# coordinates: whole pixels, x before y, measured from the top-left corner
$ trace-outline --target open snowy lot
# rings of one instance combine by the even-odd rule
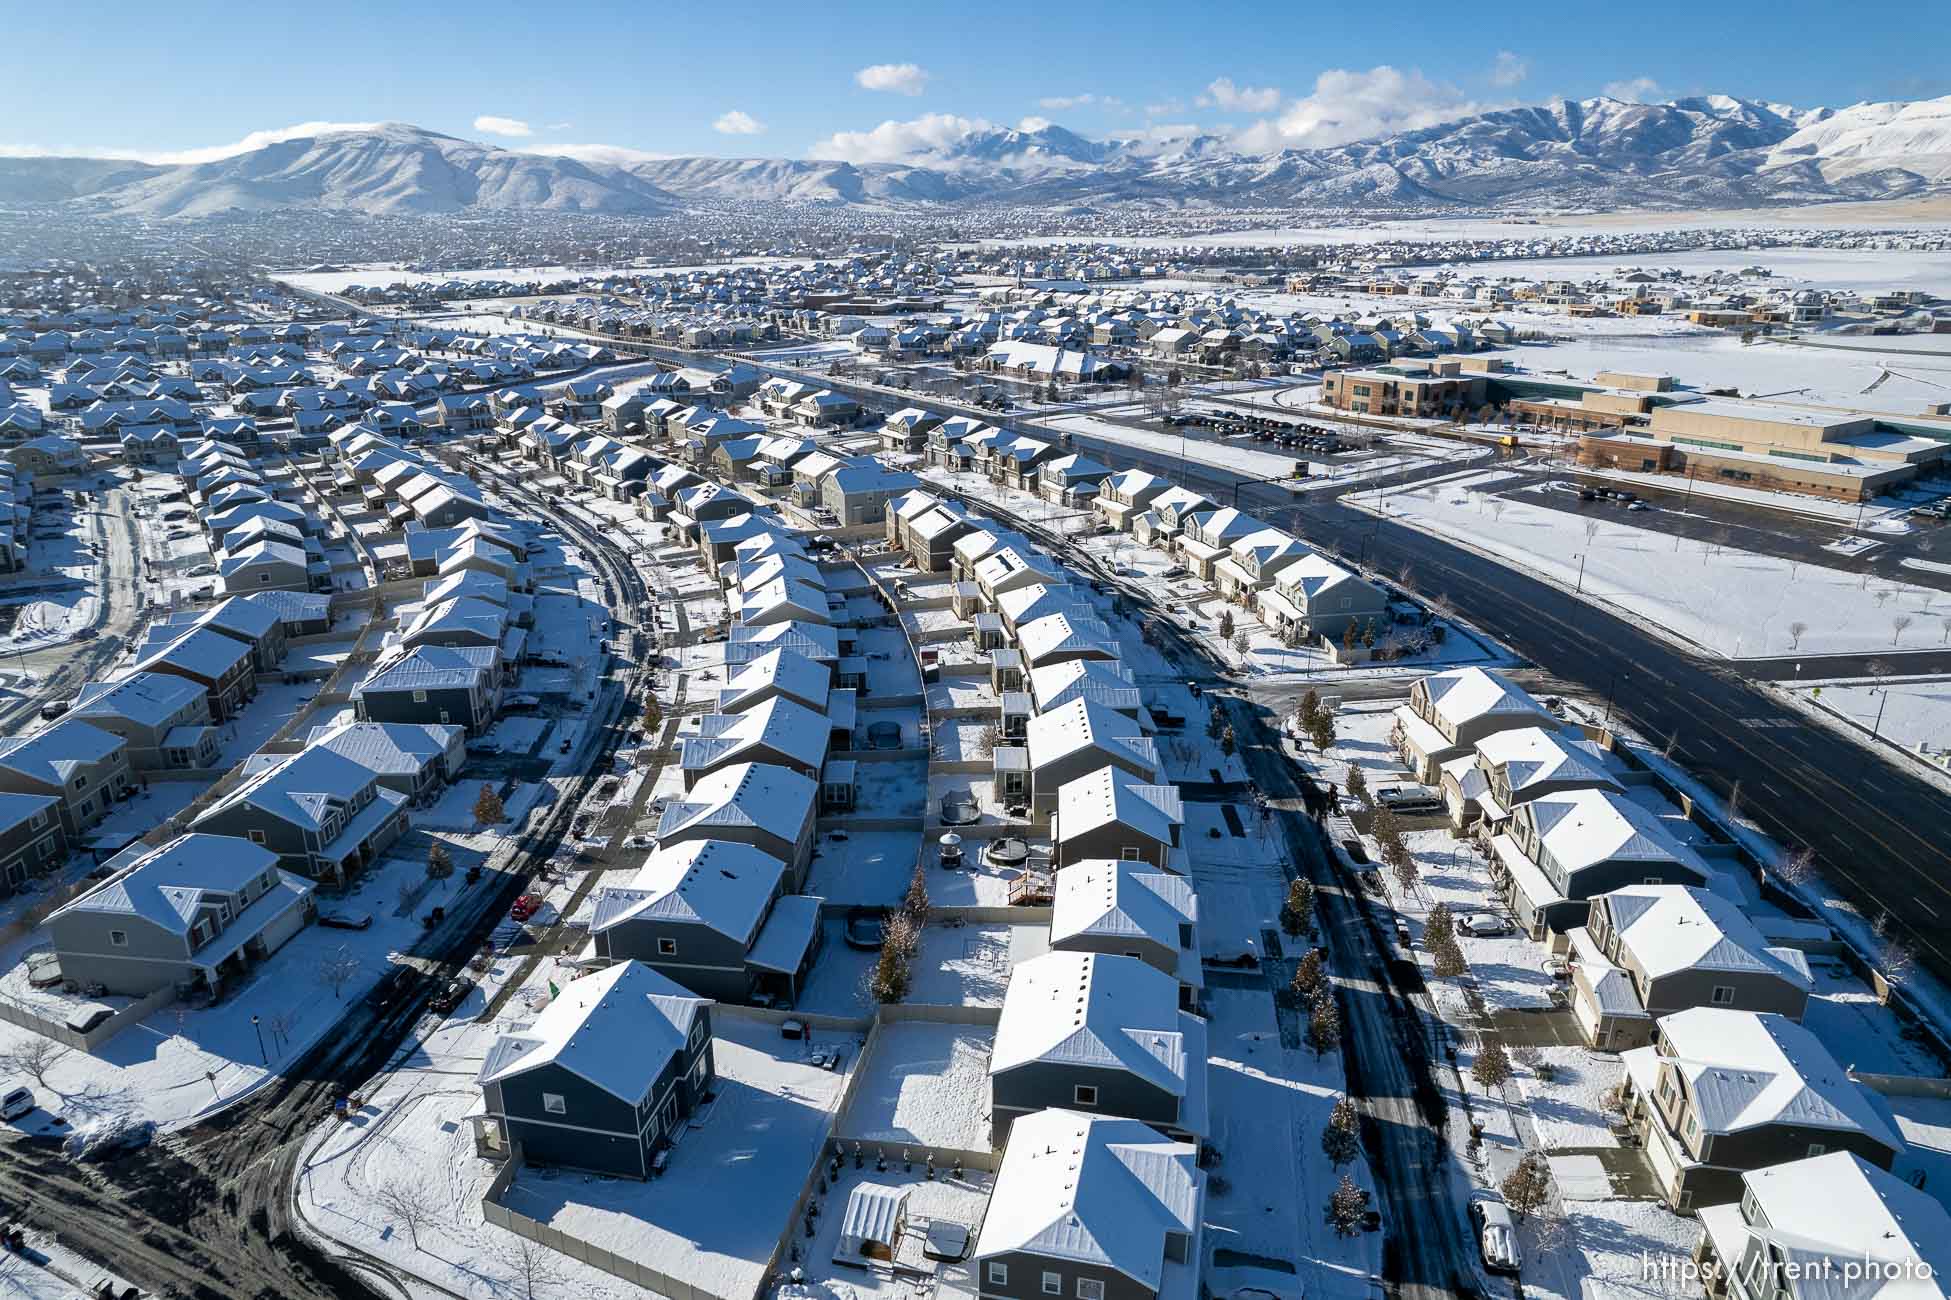
[[[889,1147],[889,1156],[898,1154],[894,1148],[913,1147],[918,1160],[925,1151],[989,1151],[989,1061],[994,1039],[993,1027],[921,1021],[887,1021],[878,1030],[871,1054],[854,1068],[863,1073],[848,1109],[836,1127],[836,1138]]]
[[[1492,472],[1384,495],[1379,505],[1366,496],[1348,503],[1489,554],[1561,586],[1573,586],[1596,603],[1606,604],[1711,652],[1731,658],[1935,648],[1942,643],[1941,617],[1951,614],[1951,596],[1930,589],[1677,538],[1642,528],[1551,509],[1517,496],[1493,496],[1484,488],[1505,484],[1506,476]]]

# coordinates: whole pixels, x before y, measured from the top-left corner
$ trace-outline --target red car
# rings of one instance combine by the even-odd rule
[[[518,898],[512,906],[510,915],[517,921],[526,921],[542,906],[543,900],[540,896],[525,894]]]

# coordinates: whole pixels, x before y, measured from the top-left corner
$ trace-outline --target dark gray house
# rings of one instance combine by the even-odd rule
[[[992,1145],[1002,1148],[1017,1117],[1053,1107],[1138,1119],[1175,1136],[1197,1139],[1208,1133],[1207,1030],[1205,1020],[1181,1010],[1179,980],[1134,957],[1086,952],[1052,951],[1014,966],[998,1023],[990,1063]]]
[[[10,894],[26,882],[30,875],[48,871],[65,856],[68,846],[59,815],[59,800],[55,796],[5,793],[0,795],[0,890]]]
[[[129,794],[130,770],[125,740],[76,719],[63,719],[32,734],[0,740],[0,792],[53,796],[59,800],[58,811],[64,832],[71,842],[106,816],[116,800]]]
[[[323,749],[353,760],[374,773],[380,785],[406,796],[414,804],[433,801],[445,785],[458,779],[466,761],[466,731],[458,725],[354,722],[312,729],[306,746]]]
[[[382,654],[364,680],[351,693],[358,717],[363,721],[448,724],[463,726],[470,735],[478,735],[492,725],[499,705],[501,673],[496,668],[499,652],[494,647],[396,646]]]
[[[1056,866],[1060,868],[1085,860],[1106,858],[1140,862],[1184,875],[1184,857],[1180,844],[1184,808],[1177,785],[1148,783],[1119,767],[1106,765],[1059,788],[1054,833]]]
[[[239,837],[277,853],[280,865],[312,879],[343,883],[372,862],[406,829],[405,795],[381,786],[375,772],[351,759],[325,749],[313,748],[291,755],[253,774],[194,819],[193,831]]]
[[[1066,1109],[1049,1109],[1019,1119],[1000,1164],[973,1255],[978,1296],[985,1300],[1193,1300],[1201,1295],[1204,1178],[1195,1144],[1172,1139],[1141,1122]]]
[[[129,764],[137,770],[175,770],[215,767],[221,749],[219,732],[211,723],[207,692],[200,684],[174,674],[139,672],[117,682],[93,682],[81,687],[69,716],[124,739]]]
[[[725,1002],[747,1003],[763,996],[793,1002],[820,946],[822,899],[784,892],[786,864],[749,844],[705,838],[655,850],[627,886],[602,888],[597,896],[589,929],[596,957],[640,962],[697,994]]]
[[[654,1158],[676,1128],[712,1090],[715,1082],[709,1003],[636,962],[627,961],[567,983],[531,1025],[503,1035],[490,1046],[478,1076],[483,1095],[481,1111],[473,1115],[477,1152],[487,1158],[505,1158],[517,1151],[526,1163],[567,1167],[640,1179],[649,1176]]]
[[[786,863],[788,892],[798,893],[803,887],[814,840],[818,782],[786,768],[763,764],[741,763],[715,770],[666,807],[655,835],[660,846],[669,847],[693,841],[716,839],[748,844]]]

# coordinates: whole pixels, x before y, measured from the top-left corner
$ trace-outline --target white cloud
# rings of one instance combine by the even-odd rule
[[[1044,130],[1053,124],[1050,119],[1040,116],[1030,115],[1020,120],[1016,129],[1021,132],[1028,133],[1036,133]]]
[[[1146,104],[1143,110],[1146,116],[1151,117],[1169,116],[1177,114],[1183,111],[1186,105],[1181,101],[1174,99]]]
[[[153,151],[95,146],[75,147],[47,147],[36,145],[0,145],[0,157],[78,157],[145,162],[156,165],[183,165],[216,161],[285,141],[338,132],[366,131],[376,129],[382,123],[312,121],[281,128],[253,132],[230,144],[172,151]]]
[[[1638,103],[1658,102],[1664,98],[1662,90],[1658,83],[1650,77],[1642,76],[1609,83],[1603,87],[1602,94],[1615,99]]]
[[[1489,79],[1493,85],[1506,88],[1515,86],[1525,80],[1528,75],[1529,68],[1527,60],[1508,50],[1498,52],[1495,57]]]
[[[949,114],[931,113],[909,121],[885,121],[870,131],[840,132],[815,143],[808,151],[808,157],[857,163],[906,161],[953,144],[974,131],[993,129],[993,124],[985,120]]]
[[[924,69],[914,63],[875,64],[861,69],[855,75],[856,83],[865,89],[914,96],[922,94],[929,75]]]
[[[1096,105],[1107,109],[1121,110],[1126,107],[1123,100],[1118,97],[1087,92],[1074,95],[1044,97],[1038,101],[1041,108],[1060,111]]]
[[[743,111],[734,109],[727,112],[716,119],[713,124],[713,129],[720,133],[730,135],[754,135],[762,133],[767,129],[764,124]]]
[[[476,116],[473,122],[473,129],[479,132],[514,138],[525,138],[534,135],[533,128],[525,121],[504,116],[490,115]]]
[[[1236,144],[1249,151],[1268,152],[1284,148],[1323,148],[1406,130],[1415,130],[1481,112],[1492,106],[1471,101],[1453,86],[1428,80],[1421,72],[1382,65],[1364,72],[1336,69],[1321,73],[1310,95],[1289,102],[1277,117],[1260,121],[1237,134]]]
[[[1237,86],[1230,78],[1222,77],[1210,83],[1205,92],[1195,102],[1197,106],[1216,108],[1226,111],[1259,113],[1272,111],[1281,103],[1281,91],[1276,87],[1259,87]]]
[[[630,163],[668,159],[679,155],[638,150],[626,147],[601,144],[545,143],[528,146],[523,152],[548,156],[562,156],[586,163],[604,165],[621,165]]]

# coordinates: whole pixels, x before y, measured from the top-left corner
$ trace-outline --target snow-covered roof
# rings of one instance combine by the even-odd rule
[[[431,762],[445,754],[466,734],[463,727],[451,724],[423,724],[380,722],[352,722],[313,728],[306,742],[308,748],[324,749],[351,760],[377,775],[417,775]]]
[[[699,827],[752,827],[793,842],[811,809],[816,791],[815,781],[789,769],[768,764],[740,763],[726,766],[700,779],[683,798],[668,804],[657,829],[659,839]]]
[[[1550,716],[1534,698],[1499,673],[1479,667],[1468,667],[1434,674],[1421,680],[1411,690],[1425,697],[1431,711],[1454,726],[1488,714],[1534,714],[1547,722]]]
[[[1660,1037],[1673,1050],[1659,1053],[1685,1080],[1702,1127],[1710,1134],[1724,1134],[1775,1124],[1858,1132],[1898,1152],[1905,1146],[1883,1104],[1848,1075],[1811,1031],[1781,1015],[1712,1007],[1696,1007],[1658,1019]]]
[[[64,787],[79,768],[108,758],[126,746],[122,739],[78,719],[64,719],[29,735],[0,739],[0,765],[48,785]]]
[[[785,863],[753,846],[736,842],[705,839],[656,849],[626,886],[606,886],[597,895],[590,927],[593,935],[635,919],[659,919],[706,926],[749,948],[785,873]]]
[[[1057,873],[1049,935],[1051,947],[1061,949],[1079,941],[1145,938],[1172,951],[1186,952],[1189,958],[1174,971],[1182,981],[1197,986],[1203,983],[1200,957],[1196,945],[1181,942],[1181,929],[1198,925],[1198,898],[1190,880],[1141,863],[1107,858],[1075,862]]]
[[[718,708],[721,713],[739,712],[770,692],[796,700],[810,708],[823,708],[829,696],[832,674],[825,665],[789,649],[774,649],[750,661],[730,676],[725,686],[718,693]]]
[[[1590,740],[1538,727],[1525,727],[1496,732],[1476,742],[1476,755],[1485,769],[1502,768],[1513,796],[1533,785],[1548,782],[1560,784],[1576,783],[1593,788],[1623,789],[1610,770],[1603,752]]]
[[[1091,748],[1153,780],[1159,775],[1160,761],[1156,743],[1149,737],[1142,735],[1136,721],[1088,698],[1078,698],[1031,718],[1027,727],[1027,746],[1032,769],[1042,769]]]
[[[1173,1270],[1197,1275],[1204,1183],[1194,1145],[1169,1140],[1140,1121],[1051,1109],[1015,1119],[974,1252],[978,1261],[1016,1252],[1116,1270],[1150,1292],[1178,1300],[1181,1289],[1168,1284]],[[1168,1260],[1168,1235],[1181,1233],[1188,1240],[1187,1264]]]
[[[489,1048],[477,1078],[482,1085],[496,1083],[552,1063],[610,1094],[633,1104],[644,1099],[670,1060],[684,1050],[693,1022],[710,1000],[696,997],[657,972],[634,961],[627,961],[566,983],[532,1024],[501,1035]]]
[[[1177,785],[1146,783],[1117,767],[1108,765],[1092,773],[1069,782],[1059,789],[1058,836],[1063,842],[1116,822],[1163,844],[1175,843],[1175,828],[1184,821],[1182,800]]]
[[[1703,1230],[1724,1267],[1745,1271],[1757,1257],[1764,1266],[1779,1262],[1797,1300],[1944,1300],[1951,1271],[1951,1214],[1929,1194],[1849,1151],[1835,1151],[1743,1173],[1744,1199],[1698,1210]]]
[[[187,933],[207,894],[235,895],[252,881],[276,871],[278,858],[272,851],[235,836],[192,833],[178,837],[138,858],[131,866],[58,909],[49,919],[80,912],[139,917],[171,933]],[[299,882],[309,891],[310,882]]]
[[[1142,696],[1130,670],[1112,661],[1093,658],[1060,661],[1031,669],[1029,676],[1031,692],[1040,710],[1049,711],[1078,698],[1090,699],[1117,711],[1136,716],[1142,707]]]
[[[214,682],[249,658],[253,653],[249,644],[206,627],[196,627],[148,654],[136,666],[136,671],[146,671],[159,664],[167,664]],[[302,568],[303,557],[301,552],[299,562]]]
[[[189,679],[170,673],[138,672],[118,682],[90,682],[80,689],[70,716],[85,720],[91,717],[123,719],[138,725],[155,727],[171,720],[185,708],[206,698],[205,689]]]
[[[1112,660],[1118,657],[1117,640],[1107,624],[1096,618],[1073,618],[1069,613],[1059,612],[1042,616],[1020,625],[1017,630],[1018,645],[1026,662],[1033,667],[1058,654],[1091,654]]]
[[[1609,892],[1597,901],[1610,911],[1611,923],[1623,946],[1651,979],[1686,970],[1765,973],[1808,991],[1813,984],[1804,956],[1792,950],[1771,948],[1754,924],[1733,901],[1704,889],[1678,885],[1632,885]]]
[[[991,1077],[1034,1063],[1055,1063],[1126,1072],[1181,1100],[1180,1124],[1189,1131],[1205,1132],[1206,1025],[1202,1019],[1180,1010],[1179,981],[1136,958],[1092,952],[1051,951],[1014,966],[997,1027],[990,1063]]]
[[[198,822],[239,805],[253,806],[272,816],[314,832],[322,830],[334,813],[344,810],[374,779],[373,771],[342,754],[316,747],[291,755],[242,782],[198,817]]]
[[[1692,870],[1704,885],[1710,873],[1692,849],[1677,841],[1650,810],[1613,790],[1579,789],[1544,794],[1515,810],[1516,826],[1533,828],[1548,857],[1565,879],[1585,867],[1608,862],[1627,861],[1672,864]]]
[[[696,730],[685,730],[678,742],[681,769],[696,772],[735,760],[740,756],[752,757],[755,750],[771,750],[816,772],[827,754],[831,725],[827,717],[785,696],[777,695],[742,712],[705,715],[696,719]]]
[[[458,689],[470,687],[487,675],[489,669],[461,648],[427,645],[412,648],[397,646],[381,653],[369,675],[351,692],[355,698],[364,693],[424,689]]]

